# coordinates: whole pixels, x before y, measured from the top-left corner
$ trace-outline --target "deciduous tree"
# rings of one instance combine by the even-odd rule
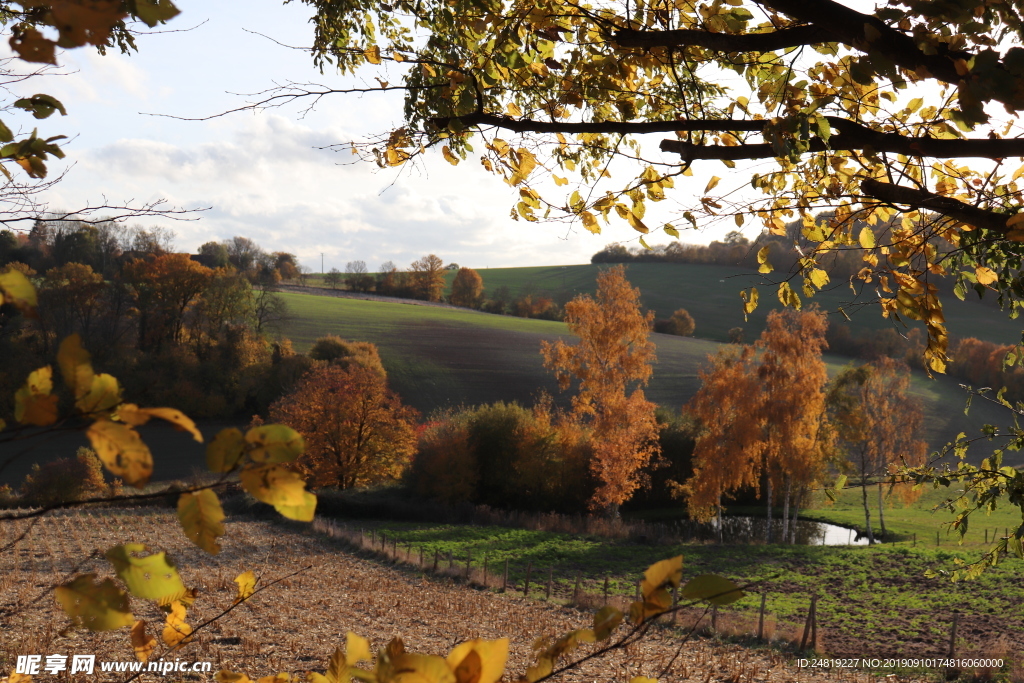
[[[453,305],[471,308],[477,308],[482,304],[484,287],[482,277],[473,268],[461,267],[457,272],[452,282],[449,300]]]
[[[848,368],[838,375],[830,387],[828,400],[830,413],[841,445],[859,475],[867,535],[870,543],[875,543],[867,488],[874,482],[877,486],[879,523],[882,538],[886,535],[884,520],[884,480],[895,474],[899,466],[917,467],[923,464],[928,445],[918,437],[924,420],[920,402],[908,395],[911,371],[903,362],[889,358],[883,358],[858,368]],[[909,486],[901,485],[897,490],[906,498],[913,499],[917,493]]]
[[[616,515],[619,508],[641,484],[640,470],[658,451],[658,434],[653,403],[647,401],[641,388],[652,375],[651,363],[655,360],[654,345],[649,339],[652,314],[642,315],[639,301],[640,291],[629,284],[623,266],[616,266],[598,274],[596,299],[582,294],[565,305],[565,319],[570,331],[579,338],[579,343],[571,346],[561,342],[542,342],[541,350],[546,368],[554,372],[563,391],[575,380],[579,386],[572,400],[573,410],[579,418],[593,424],[594,452],[591,468],[600,483],[590,504]]]
[[[411,285],[416,298],[434,302],[442,300],[445,283],[443,261],[433,253],[413,262],[410,269]]]
[[[344,368],[334,365],[325,365],[312,369],[290,393],[273,404],[270,411],[271,419],[284,421],[303,435],[306,442],[306,452],[299,462],[315,485],[349,488],[396,480],[405,468],[415,450],[416,439],[414,427],[416,411],[401,404],[399,397],[387,388],[385,379],[377,372],[354,364]]]

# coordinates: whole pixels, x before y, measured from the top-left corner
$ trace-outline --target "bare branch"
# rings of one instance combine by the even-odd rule
[[[1010,230],[1006,224],[1009,214],[1002,213],[979,208],[965,203],[953,198],[941,196],[927,191],[882,182],[872,179],[866,179],[861,182],[861,189],[867,195],[888,203],[903,204],[918,208],[934,211],[971,225],[1005,234]]]

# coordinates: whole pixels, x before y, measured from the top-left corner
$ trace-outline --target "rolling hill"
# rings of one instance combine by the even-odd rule
[[[659,263],[633,263],[628,266],[627,275],[631,282],[641,290],[643,305],[665,319],[679,308],[686,308],[696,321],[698,337],[718,341],[728,341],[728,329],[743,326],[747,341],[756,339],[764,327],[768,312],[782,307],[771,287],[761,281],[763,277],[748,269],[716,265]],[[546,293],[557,301],[567,301],[578,293],[594,293],[596,273],[603,265],[580,265],[479,269],[487,294],[504,285],[516,296],[521,293]],[[1002,344],[1020,342],[1024,325],[972,294],[965,302],[950,295],[943,300],[949,333],[956,337],[975,337]],[[855,329],[884,329],[895,324],[881,316],[873,288],[856,296],[847,283],[835,283],[804,302],[816,302],[833,317]],[[761,295],[759,308],[744,322],[739,291],[753,285],[758,286]],[[850,322],[842,320],[842,314],[837,312],[840,307],[850,316]]]
[[[502,400],[530,403],[541,389],[560,396],[553,378],[543,367],[539,351],[540,340],[570,339],[565,324],[482,313],[470,310],[290,293],[282,294],[294,315],[285,332],[299,351],[306,351],[316,338],[328,334],[377,343],[393,388],[411,405],[426,414],[438,409]],[[925,436],[932,448],[938,448],[961,431],[976,435],[981,424],[1002,422],[1005,415],[986,404],[976,401],[969,416],[963,414],[965,395],[952,378],[928,379],[924,374],[915,372],[911,391],[924,402],[927,428]],[[677,411],[699,387],[698,369],[724,344],[715,341],[654,334],[659,359],[646,395],[659,404]],[[839,356],[826,356],[830,374],[835,374],[849,359]],[[974,453],[982,458],[982,448]]]

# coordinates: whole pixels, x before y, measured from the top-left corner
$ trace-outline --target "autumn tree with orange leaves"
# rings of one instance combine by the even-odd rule
[[[641,470],[660,451],[654,404],[646,400],[642,388],[650,379],[655,348],[649,337],[653,313],[641,313],[639,290],[630,286],[623,267],[617,266],[598,274],[596,299],[582,294],[565,305],[565,319],[570,331],[579,337],[579,343],[571,346],[561,342],[542,342],[541,350],[546,368],[554,372],[561,388],[566,390],[574,381],[578,382],[578,392],[572,399],[572,410],[577,419],[592,426],[594,447],[591,469],[599,482],[590,502],[591,509],[604,509],[612,516],[618,516],[618,509],[642,483]]]
[[[702,386],[684,409],[700,426],[692,456],[693,476],[683,484],[672,481],[668,482],[674,493],[685,498],[689,517],[705,522],[717,516],[721,535],[722,498],[739,489],[757,486],[763,429],[757,417],[761,399],[753,347],[745,345],[741,350],[734,347],[724,348],[711,359],[711,367],[698,371]]]
[[[387,388],[386,381],[377,371],[354,364],[344,367],[323,364],[307,373],[292,392],[272,404],[269,411],[271,419],[289,424],[305,437],[306,451],[298,462],[312,486],[360,487],[397,480],[415,452],[416,440],[414,426],[417,415],[415,410],[402,404],[398,396]]]
[[[703,386],[685,408],[702,426],[694,450],[694,477],[676,489],[686,497],[688,510],[697,519],[708,519],[721,512],[722,496],[744,488],[760,487],[767,513],[765,540],[770,543],[772,511],[777,496],[782,498],[782,541],[794,542],[798,506],[812,483],[821,476],[832,442],[831,431],[826,428],[825,389],[827,374],[821,354],[826,345],[824,337],[827,324],[823,313],[815,309],[802,312],[771,312],[768,325],[755,346],[763,351],[758,359],[750,346],[738,353],[730,348],[712,359],[712,368],[700,374]]]
[[[920,402],[907,394],[910,382],[910,371],[904,362],[884,357],[869,364],[844,370],[834,381],[828,397],[829,408],[840,444],[860,478],[866,529],[869,543],[873,544],[876,540],[872,525],[868,488],[874,480],[877,487],[879,523],[882,539],[886,534],[884,519],[885,496],[883,480],[895,472],[896,467],[903,465],[915,467],[923,464],[928,445],[918,437],[924,418]],[[904,483],[893,488],[906,502],[915,499],[921,492]]]

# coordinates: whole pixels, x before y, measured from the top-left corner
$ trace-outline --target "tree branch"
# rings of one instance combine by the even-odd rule
[[[1004,234],[1010,231],[1006,224],[1010,215],[972,206],[956,199],[939,195],[926,191],[878,181],[873,179],[866,179],[861,182],[861,190],[867,195],[886,202],[906,205],[931,210],[977,227]]]
[[[677,47],[696,46],[730,53],[743,52],[770,52],[791,47],[830,42],[841,42],[840,39],[818,26],[807,25],[781,29],[773,32],[737,34],[713,33],[702,30],[679,30],[649,31],[630,29],[617,30],[612,36],[617,45],[629,48]]]
[[[943,45],[938,45],[936,54],[926,54],[918,47],[913,38],[898,30],[892,28],[876,17],[856,11],[833,0],[763,0],[762,4],[800,21],[808,23],[832,35],[834,39],[868,53],[873,52],[884,56],[904,68],[954,85],[964,78],[956,71],[955,60],[960,59],[969,61],[975,56],[967,52],[947,50]]]
[[[1008,157],[1024,156],[1024,138],[998,139],[945,139],[909,136],[888,132],[879,132],[852,120],[827,115],[829,126],[840,134],[831,137],[827,145],[821,138],[811,138],[809,151],[872,149],[877,152],[891,152],[913,157],[958,158],[973,157],[996,159]],[[761,132],[768,121],[748,119],[709,119],[632,122],[621,121],[585,122],[542,121],[512,118],[488,113],[477,113],[457,118],[463,126],[492,126],[520,133],[563,133],[568,134],[591,133],[629,134],[662,133],[680,131],[714,131]],[[738,159],[771,158],[776,156],[770,144],[756,144],[732,146],[716,145],[698,145],[676,140],[664,140],[661,144],[662,151],[675,152],[688,159]],[[452,118],[436,118],[431,122],[440,129],[447,128]]]

